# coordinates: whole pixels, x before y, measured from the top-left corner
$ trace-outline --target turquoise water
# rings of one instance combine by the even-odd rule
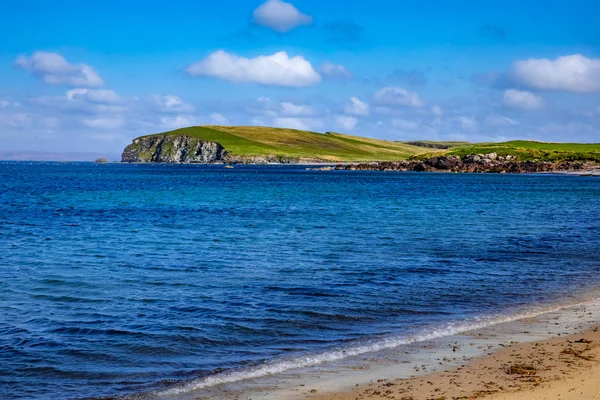
[[[569,299],[598,286],[600,266],[600,179],[594,177],[357,172],[345,171],[309,172],[294,166],[239,166],[230,171],[222,166],[98,165],[87,163],[16,163],[0,162],[0,393],[3,399],[81,398],[159,390],[224,371],[243,371],[286,359],[290,368],[300,358],[444,327],[455,322],[496,315],[507,315],[539,305]]]

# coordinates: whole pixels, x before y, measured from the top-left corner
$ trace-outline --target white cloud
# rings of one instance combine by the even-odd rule
[[[20,113],[4,114],[0,114],[0,125],[8,126],[9,127],[19,129],[28,129],[32,127],[34,121],[32,117],[28,114],[19,112]]]
[[[311,116],[315,114],[313,108],[307,105],[299,105],[289,102],[282,102],[280,106],[281,106],[281,114],[285,116]]]
[[[303,25],[311,25],[313,18],[301,12],[294,6],[290,3],[285,2],[281,0],[268,0],[253,11],[253,17],[255,24],[262,26],[268,27],[279,32],[284,33]]]
[[[278,110],[278,106],[275,101],[267,97],[259,97],[251,106],[246,109],[246,111],[252,114],[259,114],[271,117],[277,117],[279,114]],[[258,123],[254,125],[259,125]]]
[[[307,124],[300,119],[298,118],[275,118],[274,120],[274,124],[278,127],[293,129],[304,130],[309,130],[309,128]]]
[[[554,60],[546,59],[533,59],[523,60],[515,62],[509,72],[509,76],[518,83],[526,86],[538,89],[570,91],[571,92],[600,92],[600,59],[591,59],[579,54],[575,54],[566,56],[559,57]]]
[[[441,117],[443,115],[443,111],[441,107],[439,105],[436,105],[432,106],[432,111],[433,115],[437,117]]]
[[[83,119],[82,123],[88,127],[92,128],[101,129],[116,129],[122,127],[124,124],[124,119],[119,116],[117,117],[109,117],[89,118]]]
[[[227,125],[229,124],[229,120],[221,114],[219,113],[213,113],[209,115],[209,119],[211,123],[211,124],[220,125]]]
[[[374,102],[377,104],[391,106],[397,106],[420,107],[424,105],[417,93],[408,91],[402,88],[390,87],[385,87],[377,92],[374,97]]]
[[[479,125],[477,121],[474,117],[458,116],[453,119],[453,122],[457,124],[463,129],[472,131],[477,129]]]
[[[509,89],[504,92],[503,100],[505,105],[509,106],[509,107],[527,110],[533,110],[542,108],[545,104],[544,100],[540,97],[532,93],[513,89]]]
[[[91,66],[84,64],[70,64],[62,55],[55,53],[37,51],[30,58],[22,54],[16,61],[16,65],[40,77],[47,83],[55,85],[59,85],[63,84],[73,86],[93,87],[102,86],[104,82]]]
[[[293,87],[303,87],[312,85],[321,81],[321,77],[309,62],[301,56],[289,57],[286,52],[279,52],[268,56],[262,55],[251,59],[231,54],[221,50],[211,54],[205,59],[190,66],[186,71],[193,76],[207,76],[238,83],[251,82],[260,84]]]
[[[321,65],[319,69],[322,74],[334,78],[349,78],[353,75],[342,65],[334,64],[330,62],[326,62]]]
[[[504,116],[498,115],[491,115],[486,118],[486,123],[491,126],[512,126],[517,125],[520,123],[519,122],[513,119]]]
[[[66,92],[66,97],[68,100],[75,101],[80,100],[98,104],[121,104],[123,100],[116,92],[112,90],[102,89],[94,89],[79,88],[75,89],[72,89]]]
[[[272,126],[284,128],[303,130],[317,130],[323,128],[323,123],[321,119],[307,118],[280,117],[272,119]],[[263,123],[259,125],[269,125],[264,123]],[[260,120],[261,123],[265,121]]]
[[[352,97],[349,103],[347,103],[344,109],[345,113],[358,116],[369,116],[370,112],[370,108],[368,104],[362,101],[356,97]]]
[[[350,116],[340,115],[335,117],[335,121],[338,127],[339,127],[346,130],[353,130],[356,126],[358,123],[358,119],[354,117]]]
[[[189,113],[194,112],[195,108],[190,104],[184,101],[181,97],[174,95],[150,95],[150,101],[153,106],[157,111],[173,113]]]
[[[198,120],[195,116],[185,115],[176,115],[178,116],[160,117],[159,121],[162,128],[171,130],[198,125]]]
[[[123,113],[134,103],[129,100],[124,99],[115,92],[111,90],[77,88],[69,90],[62,96],[42,96],[30,99],[29,102],[55,112],[83,112],[87,114],[108,113]]]
[[[397,129],[404,130],[414,130],[418,129],[421,125],[420,121],[414,121],[403,119],[393,119],[392,122],[392,126]]]
[[[4,108],[9,106],[11,104],[8,101],[2,100],[0,102],[0,108]]]

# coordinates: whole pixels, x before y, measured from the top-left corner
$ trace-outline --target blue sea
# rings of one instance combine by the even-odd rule
[[[600,279],[600,178],[571,176],[402,173],[336,171],[307,171],[301,166],[238,166],[229,170],[220,165],[144,165],[1,162],[0,167],[0,398],[5,399],[73,399],[160,391],[209,377],[252,370],[261,372],[261,366],[278,365],[287,368],[325,360],[319,354],[343,354],[344,350],[453,326],[567,301],[598,287]]]

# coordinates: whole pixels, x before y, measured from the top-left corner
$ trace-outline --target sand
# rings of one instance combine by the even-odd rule
[[[308,393],[305,398],[317,400],[358,400],[377,399],[418,400],[441,400],[476,399],[505,400],[600,399],[600,329],[596,327],[583,333],[536,342],[506,345],[501,350],[476,359],[463,367],[409,379],[389,380],[381,380],[365,385],[355,387],[351,392],[330,394]],[[461,349],[457,347],[456,352],[460,353]]]

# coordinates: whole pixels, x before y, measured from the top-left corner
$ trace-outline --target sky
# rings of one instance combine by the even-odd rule
[[[438,140],[499,141],[519,139],[600,143],[600,4],[596,1],[458,1],[308,0],[142,1],[2,0],[0,10],[0,151],[60,151],[117,154],[135,137],[195,125],[261,125],[344,133],[393,140]]]

